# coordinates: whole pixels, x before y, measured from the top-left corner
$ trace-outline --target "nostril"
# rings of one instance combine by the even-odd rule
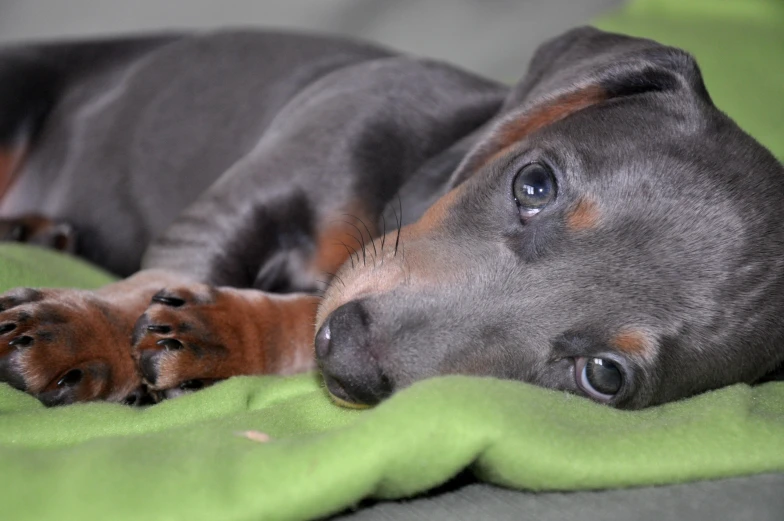
[[[315,338],[315,350],[318,357],[323,358],[329,355],[331,344],[331,334],[330,321],[328,317],[326,322],[321,326]]]
[[[336,350],[341,351],[354,351],[358,349],[362,349],[367,341],[370,321],[368,313],[361,301],[352,301],[341,306],[331,313],[318,332],[314,340],[317,357],[322,361],[329,357],[337,356]]]

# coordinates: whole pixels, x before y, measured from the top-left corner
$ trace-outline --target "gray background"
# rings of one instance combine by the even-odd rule
[[[339,34],[376,41],[403,51],[446,60],[510,83],[522,75],[529,58],[538,43],[575,25],[585,23],[594,17],[622,4],[623,0],[206,0],[0,0],[0,42],[59,37],[93,36],[172,29],[241,26],[285,27]]]

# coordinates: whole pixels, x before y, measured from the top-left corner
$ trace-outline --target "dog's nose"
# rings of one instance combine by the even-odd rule
[[[332,345],[331,340],[332,336],[331,329],[331,315],[326,322],[322,326],[317,333],[315,339],[315,350],[316,354],[319,359],[324,359],[329,355]]]
[[[384,377],[373,354],[371,323],[371,317],[362,301],[352,301],[340,307],[329,316],[316,335],[315,342],[316,355],[329,392],[340,402],[351,404],[374,405],[390,394],[391,390],[388,380]]]
[[[369,335],[369,316],[360,301],[352,301],[340,307],[330,315],[317,334],[315,340],[316,355],[322,360],[329,358],[333,353],[333,349],[337,344],[339,349],[348,349],[353,351],[365,348]]]

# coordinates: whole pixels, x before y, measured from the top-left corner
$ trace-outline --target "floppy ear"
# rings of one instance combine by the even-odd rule
[[[664,46],[653,41],[604,32],[591,27],[581,27],[570,31],[540,46],[531,61],[527,75],[510,93],[495,122],[462,161],[449,182],[453,188],[469,177],[503,150],[538,130],[581,110],[615,98],[653,93],[685,95],[702,103],[712,104],[694,58],[680,49]]]

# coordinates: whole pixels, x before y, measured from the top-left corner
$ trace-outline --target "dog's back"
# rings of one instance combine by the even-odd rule
[[[79,254],[125,276],[139,269],[143,248],[219,177],[252,150],[277,113],[307,85],[337,69],[393,55],[388,51],[369,45],[313,36],[257,32],[227,32],[201,35],[185,35],[12,47],[0,53],[0,180],[0,214],[6,218],[35,213],[66,222],[79,232]]]

